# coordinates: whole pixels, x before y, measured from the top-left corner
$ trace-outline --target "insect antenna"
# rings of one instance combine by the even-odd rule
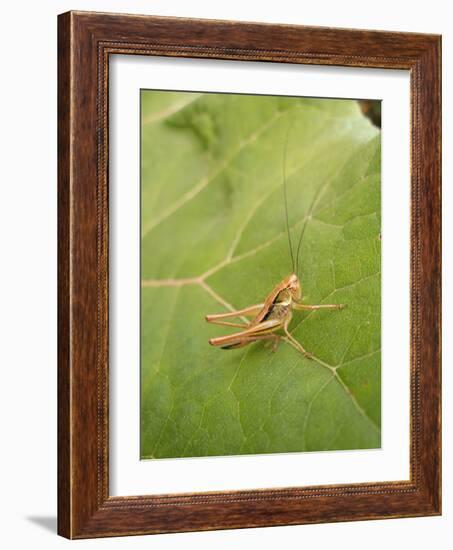
[[[299,278],[299,254],[303,237],[307,226],[307,222],[311,219],[312,213],[321,191],[319,188],[318,190],[314,195],[305,217],[303,226],[300,235],[296,251],[296,269],[295,273]]]
[[[291,235],[289,222],[288,207],[287,191],[286,174],[286,163],[287,151],[289,139],[290,132],[294,119],[292,119],[287,128],[283,154],[283,188],[284,200],[285,212],[286,230],[287,234],[291,260],[292,266],[292,272],[295,273],[295,269],[296,265],[294,260],[294,256]]]

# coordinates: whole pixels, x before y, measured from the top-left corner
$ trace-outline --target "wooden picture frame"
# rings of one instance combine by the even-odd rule
[[[440,243],[441,181],[441,88],[440,77],[441,39],[436,35],[355,30],[80,12],[60,14],[58,24],[58,155],[58,254],[59,258],[58,297],[58,533],[69,538],[79,538],[343,521],[435,515],[441,514],[441,381],[440,364],[441,250]],[[410,481],[184,494],[123,497],[109,497],[109,435],[108,246],[109,242],[108,123],[109,56],[113,54],[207,58],[410,70],[411,102],[411,374]]]

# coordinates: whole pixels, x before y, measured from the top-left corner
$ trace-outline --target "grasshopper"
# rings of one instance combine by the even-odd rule
[[[240,332],[209,339],[209,344],[222,349],[237,349],[259,341],[269,341],[273,344],[273,348],[275,352],[281,338],[294,347],[307,358],[313,357],[291,334],[288,327],[292,319],[294,310],[309,311],[324,309],[343,309],[345,304],[331,304],[309,305],[302,303],[302,287],[298,276],[299,268],[299,252],[306,225],[310,215],[306,217],[298,242],[296,256],[294,255],[288,216],[288,204],[286,186],[286,154],[290,125],[287,130],[283,164],[283,180],[284,202],[286,218],[286,229],[292,266],[292,273],[279,282],[268,295],[263,302],[242,309],[224,313],[207,315],[206,320],[211,323],[224,326],[242,328]],[[226,318],[251,317],[251,321],[237,322],[224,321]],[[317,198],[317,194],[308,212],[312,211]]]

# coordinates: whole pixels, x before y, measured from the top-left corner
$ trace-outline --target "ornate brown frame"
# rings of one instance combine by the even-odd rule
[[[58,381],[59,416],[58,425],[58,533],[69,538],[76,538],[340,521],[441,514],[441,440],[440,319],[441,295],[440,218],[441,208],[441,84],[440,80],[441,38],[436,35],[339,29],[80,12],[70,12],[59,16],[58,37],[59,58],[58,195],[59,312]],[[409,481],[228,492],[121,497],[110,497],[108,489],[108,91],[109,56],[113,54],[133,54],[366,67],[410,70],[411,86],[411,440]]]

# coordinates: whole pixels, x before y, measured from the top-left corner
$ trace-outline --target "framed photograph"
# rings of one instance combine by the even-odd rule
[[[441,135],[440,37],[432,35],[79,12],[59,15],[59,184],[59,449],[59,534],[78,538],[433,515],[441,514],[440,429],[440,268]]]

